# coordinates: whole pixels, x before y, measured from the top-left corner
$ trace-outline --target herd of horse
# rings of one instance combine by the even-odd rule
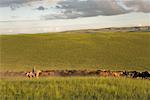
[[[118,71],[102,70],[91,70],[93,71],[87,70],[45,70],[47,71],[35,70],[37,71],[32,71],[28,72],[25,74],[28,78],[32,78],[34,77],[39,78],[40,75],[41,77],[48,76],[97,76],[110,77],[108,76],[113,77],[126,77],[135,78],[139,78],[150,79],[150,73],[147,71],[140,72],[136,71]]]

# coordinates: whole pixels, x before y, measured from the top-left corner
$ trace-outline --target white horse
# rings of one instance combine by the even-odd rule
[[[30,78],[35,77],[35,74],[32,72],[28,72],[27,71],[26,76]]]

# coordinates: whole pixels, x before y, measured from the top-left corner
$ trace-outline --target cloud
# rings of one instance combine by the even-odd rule
[[[89,17],[101,15],[105,16],[109,16],[123,14],[133,12],[142,12],[146,13],[150,12],[149,5],[150,7],[150,0],[63,0],[59,2],[57,8],[60,9],[64,9],[63,13],[60,14],[63,16],[59,16],[55,17],[60,19],[69,18],[71,19],[73,18],[84,17]],[[47,15],[46,14],[45,19],[52,19],[47,16],[51,16],[52,15]]]
[[[33,0],[28,1],[30,0],[0,0],[0,7],[10,7],[12,5],[21,5],[28,2],[35,1]]]
[[[143,12],[145,13],[150,12],[149,5],[150,7],[150,1],[148,0],[63,0],[59,2],[58,3],[59,6],[56,7],[59,9],[64,9],[63,16],[63,17],[60,16],[56,18],[70,18],[85,17],[89,17],[101,15],[105,16],[109,16],[114,15],[123,14],[131,12]],[[48,16],[45,17],[48,18]],[[64,17],[65,16],[67,17]]]
[[[48,9],[42,6],[39,6],[39,7],[35,9],[40,10],[45,10]]]
[[[42,6],[42,3],[51,4],[51,3],[55,3],[61,0],[0,0],[0,7],[9,7],[13,10],[14,10],[21,7],[29,6],[36,5],[34,4],[40,5],[40,2]],[[41,8],[41,6],[39,10],[43,9]]]
[[[123,2],[124,7],[122,8],[126,8],[124,9],[138,12],[143,12],[147,13],[150,12],[149,5],[150,7],[150,0],[127,0],[121,1],[123,0],[117,0]]]
[[[49,11],[49,14],[44,15],[46,14],[41,15],[41,19],[49,20],[52,19],[72,19],[82,17],[90,17],[102,15],[103,16],[109,16],[123,14],[133,12],[138,12],[149,13],[150,11],[149,7],[150,5],[150,0],[0,0],[0,7],[9,7],[13,10],[15,10],[18,8],[26,6],[34,6],[30,9],[33,10],[33,8],[34,8],[39,11],[41,11],[45,10]],[[56,10],[56,13],[52,13],[52,8],[55,12]],[[54,5],[53,8],[49,5]]]
[[[0,0],[0,7],[9,7],[13,10],[17,10],[16,9],[21,7],[25,5],[23,4],[26,4],[30,3],[34,1],[37,1],[35,0]],[[29,5],[30,5],[31,4],[29,4]]]

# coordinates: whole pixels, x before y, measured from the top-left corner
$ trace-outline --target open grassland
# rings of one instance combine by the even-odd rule
[[[40,34],[8,35],[0,35],[0,45],[1,49],[0,56],[1,54],[0,65],[0,70],[26,70],[31,69],[34,65],[39,69],[45,70],[48,69],[100,69],[123,70],[150,70],[150,32],[118,32],[100,33],[100,32],[89,34],[76,33],[64,32],[65,33],[45,34]]]
[[[56,77],[54,78],[44,78],[36,80],[34,79],[1,79],[0,82],[0,91],[1,91],[0,95],[0,99],[2,100],[6,99],[7,100],[56,100],[150,100],[150,81],[148,80],[140,80],[124,78],[117,78],[89,77],[68,77],[64,78]]]

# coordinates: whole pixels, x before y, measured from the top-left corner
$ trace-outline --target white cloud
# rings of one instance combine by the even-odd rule
[[[150,5],[150,0],[0,0],[0,7],[10,7],[12,10],[16,10],[22,7],[23,8],[30,8],[30,12],[34,12],[38,14],[39,12],[40,17],[39,19],[51,20],[52,19],[71,19],[83,17],[92,17],[101,15],[106,16],[111,16],[116,15],[129,13],[134,12],[138,12],[149,13],[150,11],[149,7]],[[23,11],[21,12],[26,12],[24,11]],[[43,13],[40,12],[44,11],[43,12]],[[48,11],[45,11],[46,10]]]

